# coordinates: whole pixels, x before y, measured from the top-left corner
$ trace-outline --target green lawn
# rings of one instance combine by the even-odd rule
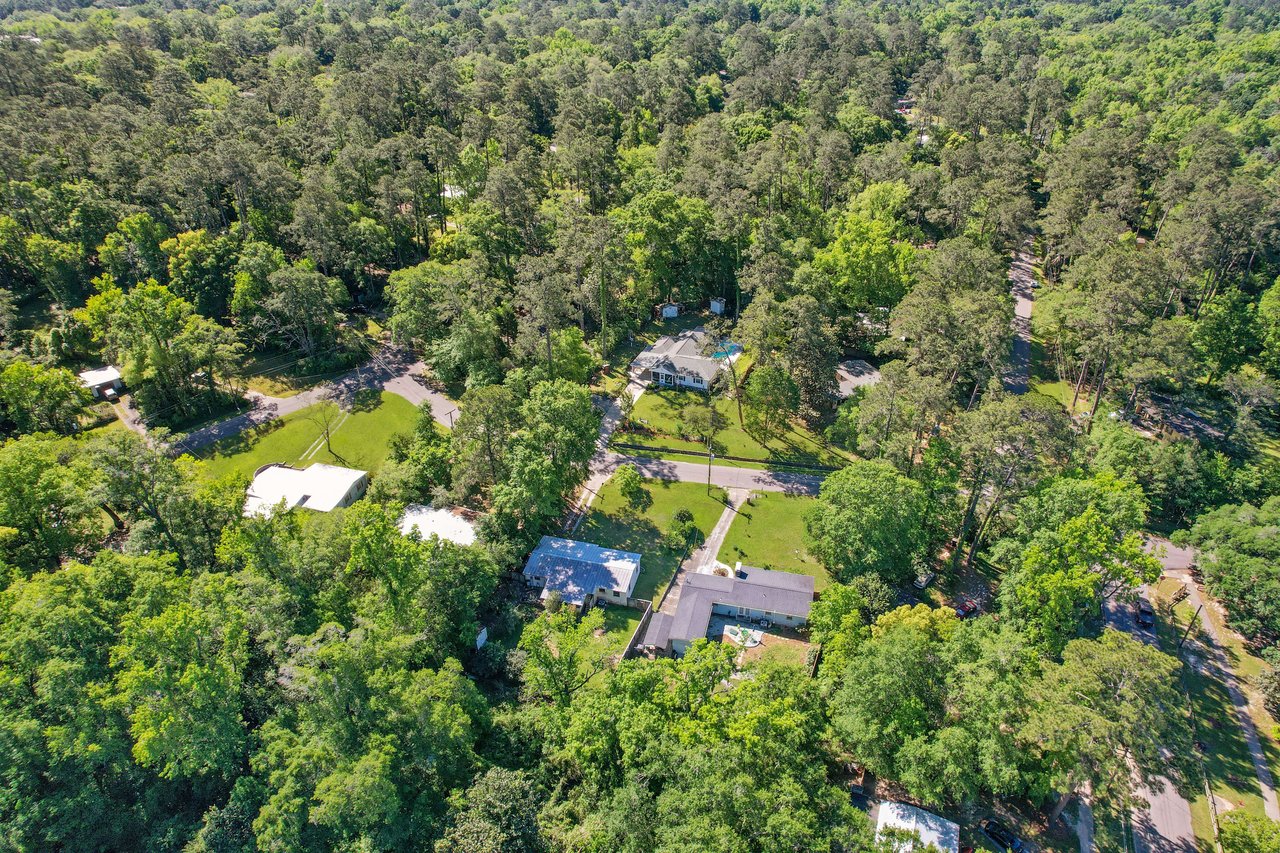
[[[598,608],[604,613],[604,632],[594,637],[593,648],[605,654],[619,658],[626,648],[627,644],[634,633],[643,615],[643,611],[630,607],[611,605],[599,605]]]
[[[207,461],[207,473],[213,478],[237,471],[249,475],[263,465],[274,462],[304,466],[313,462],[323,462],[376,472],[386,457],[390,438],[395,434],[410,431],[416,423],[417,408],[399,396],[388,392],[365,394],[350,411],[340,414],[330,427],[330,450],[324,446],[322,425],[313,418],[320,407],[337,408],[333,403],[321,403],[217,444],[204,457]]]
[[[824,445],[820,437],[795,421],[786,434],[763,444],[748,434],[738,421],[738,408],[735,400],[718,398],[713,403],[722,420],[723,427],[715,436],[712,449],[719,455],[737,456],[766,465],[772,462],[833,466],[838,467],[850,461],[851,457],[836,448]],[[677,450],[706,451],[705,443],[682,437],[686,431],[683,426],[686,410],[706,406],[706,396],[696,391],[673,389],[648,389],[637,401],[629,423],[615,435],[618,441]],[[694,457],[684,455],[673,457],[687,460]]]
[[[1265,813],[1252,761],[1229,694],[1209,661],[1204,661],[1203,672],[1192,666],[1184,667],[1183,684],[1190,697],[1195,725],[1195,737],[1207,747],[1200,756],[1205,774],[1215,795],[1236,807],[1260,815]],[[1165,579],[1156,588],[1158,634],[1163,648],[1172,653],[1177,653],[1177,643],[1195,615],[1189,603],[1185,601],[1170,609],[1169,597],[1179,584]],[[1199,779],[1192,778],[1195,795],[1190,798],[1194,830],[1203,849],[1212,849],[1213,835],[1209,803],[1200,789]],[[1203,648],[1196,643],[1200,631],[1194,627],[1183,651],[1183,659],[1190,659],[1188,653],[1203,658]],[[1266,729],[1260,729],[1259,734],[1266,744],[1270,741]]]
[[[634,592],[635,597],[657,602],[684,556],[683,552],[665,547],[661,542],[675,512],[682,507],[690,509],[703,536],[708,535],[725,508],[726,496],[722,489],[714,487],[709,495],[704,484],[650,480],[644,481],[652,501],[649,506],[639,511],[629,511],[614,482],[610,479],[599,492],[588,515],[573,535],[574,539],[642,554],[641,573]]]
[[[733,522],[718,555],[720,561],[732,566],[739,561],[747,565],[814,576],[816,589],[820,591],[831,583],[830,576],[806,547],[808,537],[803,519],[816,500],[812,497],[770,492],[755,495],[748,505],[743,506]]]

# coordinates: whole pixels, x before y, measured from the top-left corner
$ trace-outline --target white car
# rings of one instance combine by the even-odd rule
[[[914,582],[914,586],[918,589],[924,590],[936,577],[936,572],[929,570],[921,573],[917,576]]]

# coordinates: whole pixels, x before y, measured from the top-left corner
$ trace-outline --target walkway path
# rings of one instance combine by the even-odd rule
[[[1014,334],[1009,364],[1003,380],[1005,389],[1013,394],[1025,394],[1029,389],[1029,375],[1031,356],[1031,319],[1034,300],[1035,273],[1033,267],[1032,240],[1029,236],[1021,247],[1015,251],[1009,272],[1011,287],[1010,292],[1015,301]]]
[[[684,580],[689,573],[706,573],[711,571],[716,563],[718,554],[730,527],[743,504],[749,499],[751,492],[745,489],[729,489],[728,494],[728,503],[714,527],[701,545],[688,555],[678,568],[661,603],[659,612],[674,614],[678,604]]]
[[[369,389],[384,390],[397,394],[415,405],[429,404],[435,421],[450,427],[457,410],[456,405],[443,394],[428,387],[416,378],[426,368],[421,361],[410,362],[408,355],[400,349],[385,347],[376,352],[369,363],[356,368],[329,382],[318,385],[290,397],[273,397],[252,391],[246,394],[254,406],[245,413],[191,432],[176,444],[177,451],[188,452],[203,448],[254,427],[302,410],[326,399],[332,399],[344,404],[360,391]]]

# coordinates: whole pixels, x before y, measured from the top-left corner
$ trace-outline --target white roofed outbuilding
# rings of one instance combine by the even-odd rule
[[[299,507],[320,512],[329,512],[349,505],[363,496],[368,484],[368,474],[364,471],[316,462],[305,469],[299,469],[280,463],[273,463],[258,469],[247,492],[244,513],[245,517],[269,515],[282,505],[287,510]]]
[[[400,529],[404,535],[409,536],[415,531],[424,540],[434,535],[442,539],[461,545],[472,545],[476,540],[475,525],[457,508],[435,508],[426,505],[412,504],[407,506],[400,520]]]
[[[118,392],[123,386],[123,381],[121,373],[115,366],[108,365],[84,371],[78,375],[83,386],[91,391],[95,397],[101,396],[102,392],[108,389]]]

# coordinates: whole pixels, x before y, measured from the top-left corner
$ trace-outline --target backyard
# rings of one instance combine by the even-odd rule
[[[817,499],[812,497],[774,492],[756,493],[737,513],[716,558],[731,567],[738,561],[750,566],[809,575],[815,578],[815,587],[819,592],[831,583],[830,575],[809,552],[806,546],[808,539],[804,518]]]
[[[739,424],[737,401],[721,397],[715,399],[713,405],[722,428],[713,436],[712,449],[717,454],[717,464],[745,464],[751,467],[767,467],[771,464],[804,465],[839,467],[852,460],[849,455],[823,442],[821,436],[794,420],[783,435],[762,444]],[[615,434],[615,441],[653,448],[660,455],[665,451],[707,452],[705,442],[689,437],[686,423],[693,409],[707,407],[707,396],[696,391],[664,388],[646,390],[637,401],[630,418]],[[687,460],[693,458],[687,453],[674,453],[671,458]],[[720,457],[738,457],[737,460]]]
[[[322,462],[376,472],[387,455],[389,439],[395,434],[410,431],[416,422],[417,408],[403,398],[389,392],[362,392],[349,410],[343,412],[332,402],[320,403],[218,443],[201,455],[206,461],[206,471],[211,478],[234,472],[250,475],[263,465],[276,462],[302,466],[315,462]],[[325,445],[323,422],[328,419],[330,432],[329,448]]]
[[[669,583],[685,554],[683,549],[669,548],[663,541],[676,511],[682,507],[690,510],[697,528],[703,536],[708,535],[725,508],[727,498],[723,489],[713,488],[709,494],[704,484],[650,480],[644,481],[649,498],[648,506],[632,509],[621,495],[615,479],[610,479],[601,489],[573,538],[603,546],[635,552],[642,554],[641,572],[634,591],[635,597],[657,602]]]

